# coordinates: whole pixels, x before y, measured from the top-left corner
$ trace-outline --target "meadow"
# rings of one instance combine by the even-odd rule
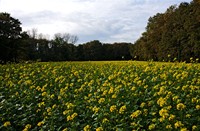
[[[67,62],[27,63],[0,65],[0,130],[21,130],[26,131],[30,130],[35,131],[41,130],[62,131],[74,131],[78,130],[89,131],[107,131],[116,130],[116,131],[145,130],[200,131],[200,64],[194,63],[175,63],[123,61],[103,62]]]

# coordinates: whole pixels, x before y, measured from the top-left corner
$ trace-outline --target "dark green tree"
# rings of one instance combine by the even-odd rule
[[[102,47],[102,43],[100,41],[96,40],[88,42],[85,44],[83,44],[83,48],[84,60],[102,60],[103,56],[102,55],[103,48]]]
[[[175,58],[179,61],[189,61],[191,57],[196,58],[200,57],[200,21],[200,2],[197,0],[195,0],[190,3],[183,2],[178,6],[171,6],[163,13],[159,13],[152,17],[150,17],[147,25],[146,30],[141,37],[135,43],[132,47],[132,51],[131,53],[132,57],[135,57],[139,60],[152,60],[150,59],[162,61],[163,60],[167,61],[171,60]],[[168,57],[170,54],[170,58]]]
[[[130,50],[131,43],[116,43],[112,44],[114,56],[113,60],[130,60],[131,59]]]
[[[11,14],[5,13],[0,13],[0,59],[1,63],[6,63],[8,61],[12,61],[16,62],[18,58],[18,52],[20,47],[20,43],[19,41],[22,36],[21,35],[22,32],[21,23],[19,20],[14,18],[9,15]]]
[[[76,54],[75,56],[76,49],[74,44],[78,41],[78,37],[73,35],[71,35],[67,33],[62,34],[58,33],[59,34],[55,34],[54,40],[52,40],[51,45],[52,43],[51,51],[52,57],[53,59],[51,60],[56,61],[60,61],[73,60],[77,59],[75,58]]]

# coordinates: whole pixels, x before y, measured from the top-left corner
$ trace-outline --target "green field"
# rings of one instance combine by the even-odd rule
[[[38,63],[28,63],[0,65],[0,130],[36,130],[49,130],[53,131],[58,130],[71,131],[82,130],[87,131],[91,130],[102,131],[118,130],[116,131],[145,130],[174,130],[172,131],[200,130],[200,64],[190,63],[163,63],[153,62],[119,61],[107,62],[60,62]]]

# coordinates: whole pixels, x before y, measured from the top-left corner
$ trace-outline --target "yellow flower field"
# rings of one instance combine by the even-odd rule
[[[114,130],[118,131],[143,130],[151,130],[196,131],[200,130],[200,65],[195,63],[167,63],[147,62],[125,61],[114,61],[112,62],[67,62],[29,63],[0,65],[0,130],[21,130],[26,131],[30,130],[73,131],[77,130],[90,131],[107,131]]]

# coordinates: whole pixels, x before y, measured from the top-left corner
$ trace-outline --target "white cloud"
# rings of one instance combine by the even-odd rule
[[[49,34],[51,36],[56,33],[69,33],[77,35],[79,38],[79,43],[87,42],[92,40],[97,39],[103,42],[133,42],[138,39],[142,32],[144,31],[149,17],[154,15],[159,12],[163,12],[171,5],[175,4],[179,4],[182,0],[121,0],[16,0],[0,0],[0,11],[10,13],[14,17],[18,19],[22,22],[22,26],[24,30],[32,29],[33,28],[37,28],[39,33]],[[185,1],[190,2],[190,0]]]

